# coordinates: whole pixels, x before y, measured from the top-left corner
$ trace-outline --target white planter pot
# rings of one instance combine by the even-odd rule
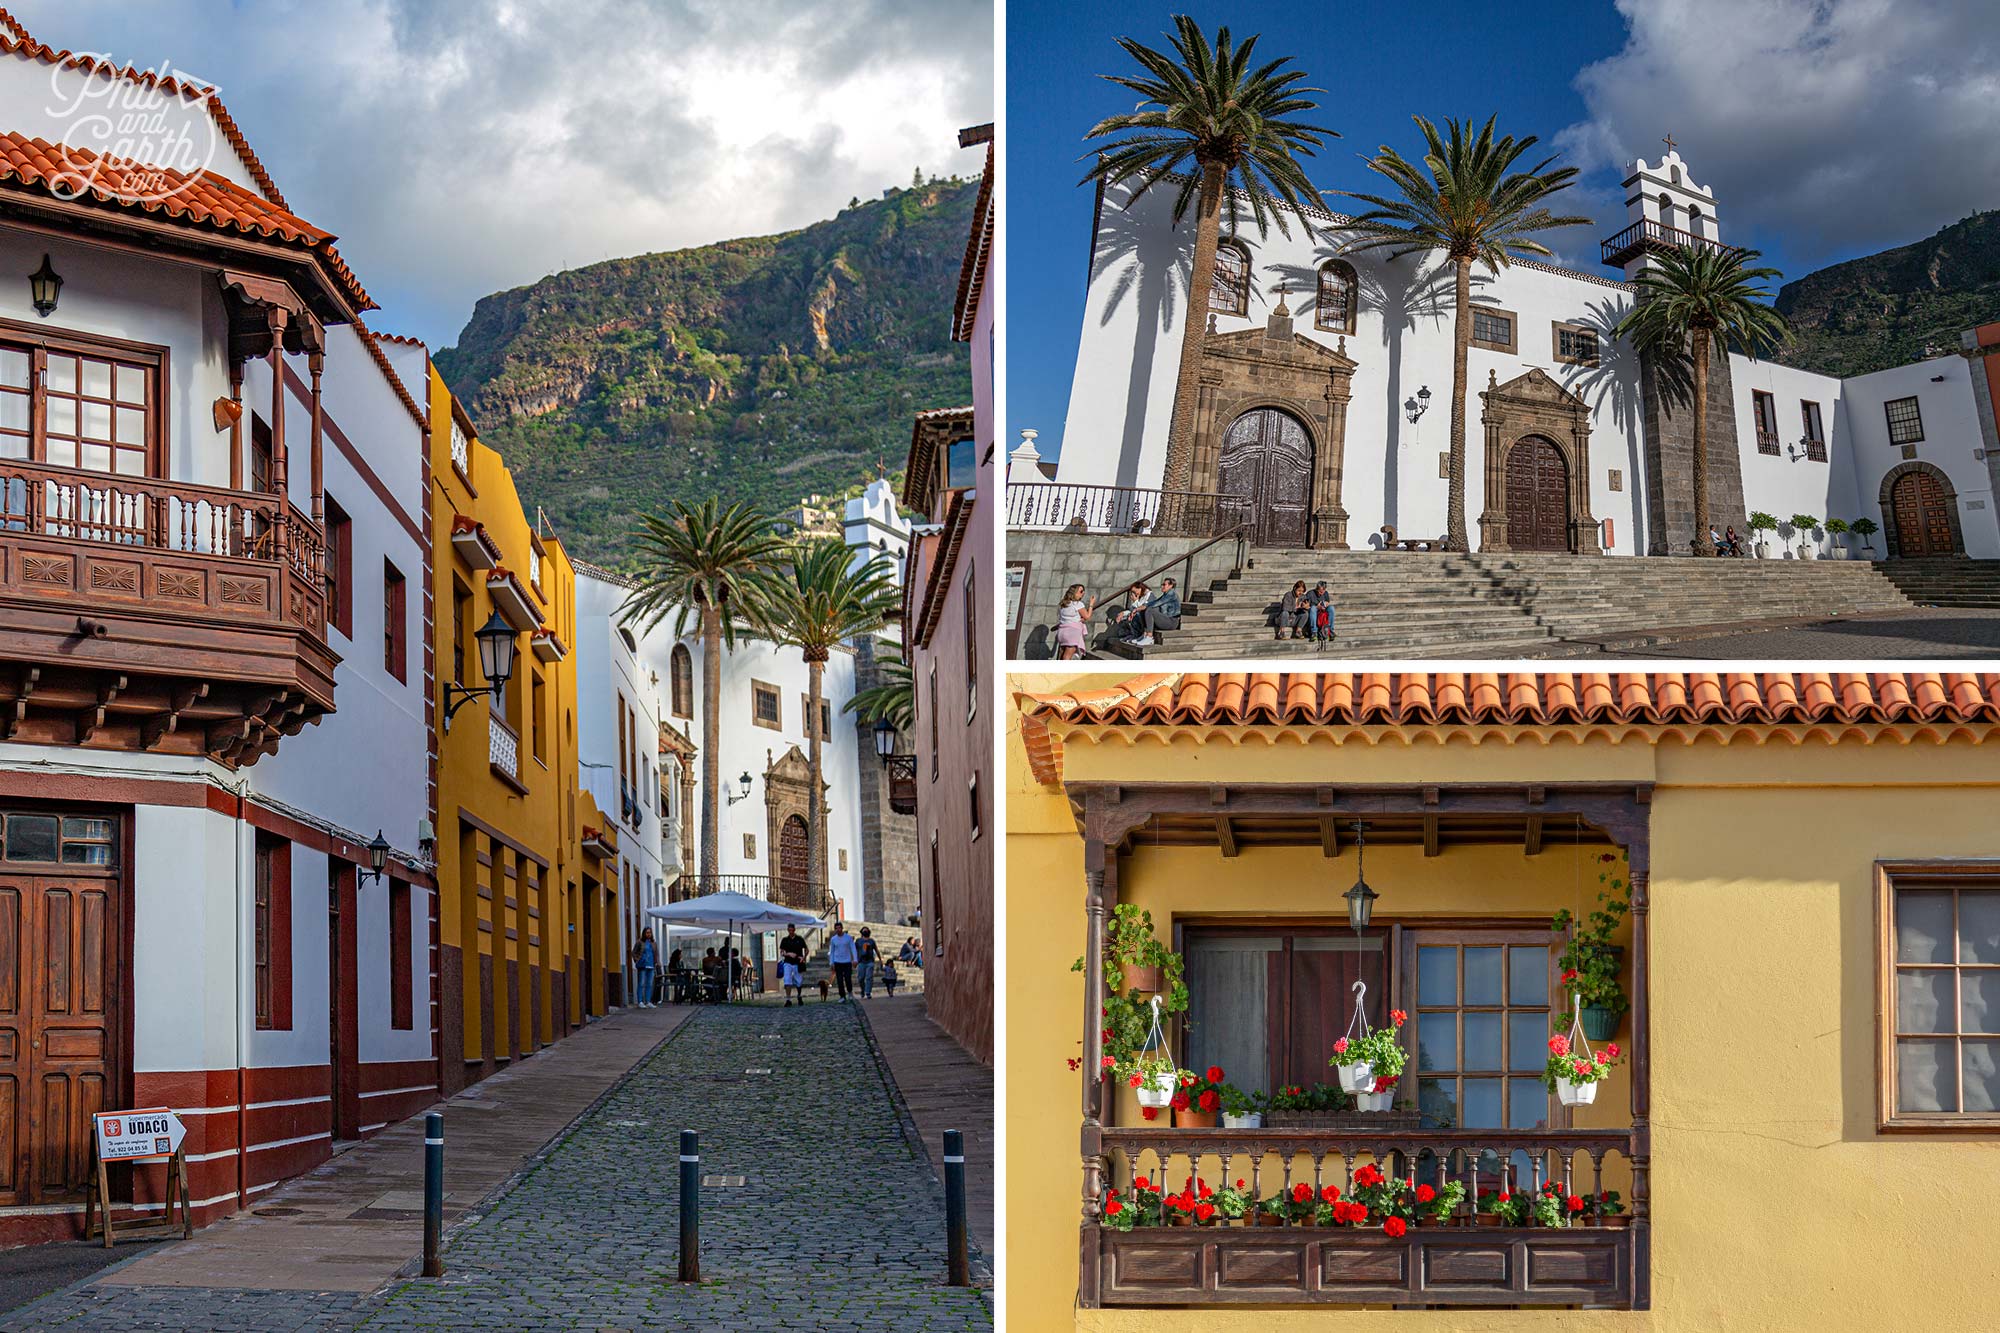
[[[1817,559],[1817,550],[1810,542],[1802,544],[1800,551],[1800,559],[1805,560]]]
[[[1143,1107],[1163,1108],[1170,1105],[1178,1086],[1177,1072],[1165,1069],[1141,1083],[1137,1090],[1138,1103]]]
[[[1594,1103],[1598,1087],[1597,1082],[1574,1083],[1559,1076],[1556,1081],[1560,1104],[1567,1106],[1588,1105]]]
[[[1357,1094],[1372,1091],[1374,1076],[1371,1064],[1364,1062],[1337,1065],[1341,1091]]]
[[[1367,1112],[1384,1112],[1393,1109],[1394,1091],[1357,1093],[1357,1110]]]
[[[1224,1114],[1222,1118],[1223,1128],[1235,1130],[1255,1130],[1262,1127],[1262,1113],[1253,1112],[1240,1115]]]
[[[1760,537],[1755,542],[1753,549],[1755,557],[1759,559],[1766,559],[1770,558],[1768,542]]]

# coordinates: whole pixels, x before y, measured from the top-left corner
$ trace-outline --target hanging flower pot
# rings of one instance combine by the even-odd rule
[[[1569,1078],[1559,1077],[1556,1080],[1556,1090],[1560,1103],[1565,1106],[1576,1106],[1594,1104],[1598,1086],[1596,1082],[1572,1082]]]
[[[1382,1112],[1392,1109],[1394,1097],[1393,1090],[1379,1092],[1370,1091],[1356,1093],[1357,1109],[1366,1112]]]
[[[1361,1094],[1372,1092],[1374,1081],[1374,1071],[1366,1060],[1352,1063],[1341,1064],[1337,1066],[1341,1090],[1348,1093]]]
[[[1570,1035],[1557,1034],[1548,1040],[1548,1055],[1543,1078],[1545,1086],[1556,1093],[1562,1106],[1572,1106],[1594,1104],[1598,1085],[1607,1076],[1621,1054],[1617,1044],[1606,1044],[1600,1052],[1592,1053],[1583,1023],[1583,1007],[1576,1004]]]
[[[1584,1036],[1592,1041],[1603,1042],[1609,1041],[1617,1035],[1621,1015],[1618,1011],[1604,1006],[1587,1005],[1580,1008],[1579,1019]]]
[[[1177,1070],[1167,1066],[1148,1075],[1143,1075],[1135,1086],[1139,1103],[1142,1107],[1163,1108],[1170,1105],[1178,1089]]]
[[[1127,992],[1138,991],[1149,995],[1161,991],[1161,971],[1159,966],[1135,964],[1127,964],[1123,969],[1124,982]]]

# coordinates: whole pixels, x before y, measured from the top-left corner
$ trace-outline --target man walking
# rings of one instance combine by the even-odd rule
[[[785,994],[785,1007],[791,1007],[795,993],[800,1007],[804,1007],[803,992],[803,972],[807,956],[807,948],[804,939],[799,935],[795,926],[791,926],[779,946],[781,962],[781,986]]]
[[[844,1000],[851,1000],[854,969],[858,953],[854,937],[846,933],[844,923],[836,922],[827,943],[829,957],[840,997]]]
[[[879,946],[873,938],[869,927],[863,926],[860,931],[857,943],[859,987],[862,998],[872,998],[873,986],[880,955]]]

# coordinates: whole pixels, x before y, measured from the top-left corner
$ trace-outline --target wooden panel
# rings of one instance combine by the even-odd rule
[[[27,887],[21,882],[0,883],[0,1205],[17,1205],[25,1202],[24,1182],[28,1176],[27,1139],[23,1132],[21,1097],[27,1070],[27,1039],[21,1007],[22,942],[21,917]]]
[[[53,1060],[100,1060],[106,1053],[106,1035],[103,1028],[52,1027],[45,1030],[42,1049],[47,1058]]]
[[[42,1015],[67,1015],[71,1008],[73,955],[71,941],[73,894],[66,889],[49,888],[44,891],[40,908],[42,922],[41,955],[43,984]]]
[[[1576,1245],[1542,1242],[1529,1247],[1526,1270],[1529,1288],[1563,1287],[1570,1288],[1598,1286],[1614,1282],[1616,1278],[1615,1251],[1608,1245]]]
[[[1299,1245],[1260,1245],[1246,1243],[1219,1246],[1216,1255],[1216,1284],[1219,1288],[1294,1291],[1304,1290],[1307,1279],[1306,1251]]]
[[[1320,1280],[1322,1287],[1331,1290],[1352,1287],[1383,1287],[1406,1288],[1410,1283],[1409,1266],[1411,1247],[1399,1242],[1364,1243],[1342,1236],[1337,1241],[1321,1246]]]
[[[42,878],[28,883],[23,906],[34,928],[25,936],[39,952],[24,960],[36,1002],[22,1018],[29,1039],[26,1060],[29,1075],[21,1083],[34,1089],[27,1127],[34,1175],[24,1183],[28,1203],[76,1199],[90,1182],[90,1116],[108,1104],[114,1080],[113,1040],[115,922],[111,890],[99,880]]]
[[[109,895],[104,889],[85,889],[80,892],[82,909],[80,971],[81,992],[80,1013],[101,1016],[106,1013],[106,948]]]
[[[1422,1283],[1426,1289],[1445,1287],[1479,1287],[1496,1290],[1508,1290],[1512,1281],[1514,1248],[1510,1243],[1489,1245],[1469,1245],[1461,1247],[1428,1246],[1424,1249]]]
[[[1113,1263],[1109,1266],[1108,1280],[1114,1287],[1134,1290],[1153,1289],[1158,1290],[1197,1289],[1203,1288],[1202,1249],[1199,1243],[1153,1244],[1135,1242],[1115,1248]]]

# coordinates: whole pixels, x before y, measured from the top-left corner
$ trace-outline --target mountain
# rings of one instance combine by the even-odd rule
[[[1922,241],[1828,267],[1783,286],[1774,305],[1792,323],[1795,341],[1776,358],[1787,365],[1839,376],[1864,374],[1923,359],[1927,345],[1939,351],[1957,351],[1961,331],[2000,318],[2000,209],[1973,215]]]
[[[904,460],[914,411],[971,401],[969,358],[950,338],[950,316],[978,181],[934,179],[851,204],[836,217],[793,232],[598,263],[481,299],[454,347],[437,354],[438,369],[481,426],[481,438],[507,458],[526,504],[544,508],[574,554],[615,568],[625,560],[636,516],[676,497],[691,503],[709,495],[781,509],[812,493],[837,494],[885,464],[894,473]]]

